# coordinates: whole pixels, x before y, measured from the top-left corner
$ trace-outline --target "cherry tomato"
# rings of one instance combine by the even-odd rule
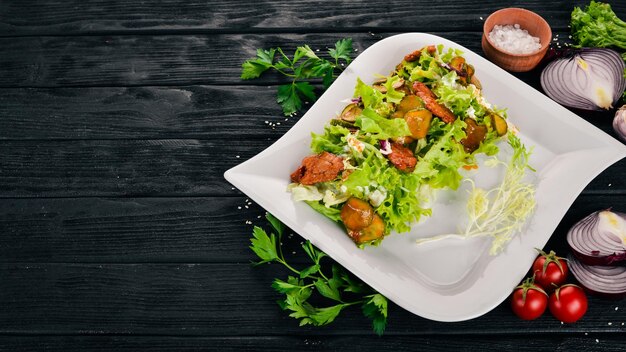
[[[588,301],[585,293],[580,287],[569,283],[558,288],[549,296],[549,308],[554,317],[563,322],[568,323],[574,323],[584,316],[588,307]]]
[[[533,320],[541,316],[546,309],[548,302],[548,294],[541,288],[533,283],[533,279],[529,278],[522,284],[515,289],[511,298],[511,307],[514,313],[520,318],[524,320]]]
[[[566,260],[560,257],[556,256],[556,252],[552,251],[548,254],[540,250],[540,255],[535,260],[532,267],[532,270],[535,277],[535,283],[541,286],[544,290],[551,291],[564,284],[566,280],[569,271]]]

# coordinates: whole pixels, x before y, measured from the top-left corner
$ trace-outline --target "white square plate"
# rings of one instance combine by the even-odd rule
[[[271,146],[251,159],[227,171],[225,178],[285,224],[395,303],[413,313],[429,319],[441,321],[459,321],[477,317],[491,310],[506,298],[526,273],[536,255],[534,248],[542,248],[574,200],[587,184],[603,170],[626,155],[626,146],[606,134],[482,57],[447,39],[423,33],[407,33],[383,39],[362,52],[290,131]],[[520,130],[519,136],[526,145],[535,147],[530,163],[536,170],[536,210],[523,232],[515,237],[501,254],[493,256],[488,255],[489,243],[486,239],[459,240],[452,239],[417,245],[415,239],[428,235],[447,233],[462,225],[465,217],[463,191],[439,193],[433,205],[433,216],[414,226],[410,233],[389,235],[379,247],[357,248],[341,227],[318,213],[303,202],[294,202],[286,189],[290,181],[289,175],[310,152],[311,132],[321,133],[325,124],[343,108],[342,100],[352,97],[357,76],[367,83],[373,82],[376,74],[388,75],[407,53],[430,44],[461,49],[467,61],[473,65],[483,86],[483,94],[491,104],[508,108],[508,117]]]

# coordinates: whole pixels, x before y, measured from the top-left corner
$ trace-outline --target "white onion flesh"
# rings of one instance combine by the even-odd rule
[[[612,49],[600,48],[585,48],[577,51],[549,63],[542,72],[540,81],[544,92],[552,99],[565,106],[586,110],[594,110],[611,109],[617,102],[626,88],[626,79],[624,79],[624,71],[626,65],[619,54]]]

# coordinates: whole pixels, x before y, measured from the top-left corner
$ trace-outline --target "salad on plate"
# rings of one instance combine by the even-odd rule
[[[336,117],[331,119],[320,134],[312,133],[311,153],[290,176],[292,182],[288,187],[294,200],[307,202],[312,208],[344,227],[349,237],[359,246],[379,244],[391,232],[408,232],[422,217],[432,215],[429,203],[435,189],[458,189],[464,180],[471,182],[470,171],[479,167],[476,155],[483,154],[491,158],[491,164],[505,165],[508,169],[500,186],[488,192],[474,187],[468,202],[469,221],[466,235],[491,235],[495,239],[491,252],[496,252],[524,222],[534,206],[533,188],[521,181],[528,166],[529,153],[514,133],[505,111],[489,104],[482,95],[481,85],[475,74],[474,67],[466,61],[460,50],[429,45],[408,54],[388,76],[380,76],[370,85],[357,78],[353,97]],[[514,150],[512,159],[506,164],[497,158],[504,139]],[[500,227],[505,228],[505,233],[496,233]],[[491,233],[488,225],[496,224]]]

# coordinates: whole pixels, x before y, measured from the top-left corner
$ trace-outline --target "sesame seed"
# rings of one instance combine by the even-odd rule
[[[596,343],[599,343],[599,339],[595,339]]]
[[[242,207],[240,206],[238,206],[238,209],[242,209]]]
[[[236,158],[240,158],[240,156],[238,155],[236,155]]]
[[[589,333],[585,332],[585,336],[588,336],[588,334]]]
[[[247,205],[244,206],[246,207],[244,208],[249,209],[249,206]]]
[[[617,311],[619,308],[620,307],[615,307],[615,311]]]
[[[608,325],[611,326],[612,324],[612,322],[608,322]]]
[[[483,20],[483,17],[481,16],[478,18],[481,20]]]

